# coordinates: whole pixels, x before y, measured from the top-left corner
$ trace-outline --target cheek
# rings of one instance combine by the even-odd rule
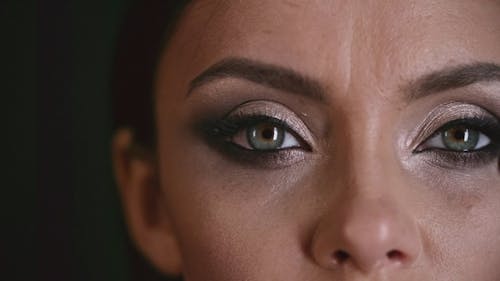
[[[433,196],[428,196],[428,208],[423,217],[421,223],[426,247],[425,252],[429,259],[429,267],[437,265],[441,269],[446,268],[446,276],[460,276],[466,280],[497,280],[500,275],[500,233],[500,182],[492,180],[483,181],[475,179],[476,185],[474,191],[458,191],[466,181],[461,181],[457,178],[453,179],[455,190],[453,191],[448,188],[439,190],[437,186],[430,186],[436,189]],[[470,189],[472,185],[464,185]],[[451,181],[446,184],[452,186]]]
[[[272,195],[268,195],[268,200],[259,195],[241,196],[236,192],[221,193],[216,189],[233,188],[209,183],[203,180],[203,186],[217,191],[206,191],[202,194],[183,200],[186,204],[176,206],[175,225],[181,245],[185,268],[184,275],[187,280],[267,280],[293,280],[293,276],[299,274],[301,270],[294,272],[306,264],[303,253],[300,223],[300,209],[295,213],[290,212],[288,205],[279,200],[269,199]],[[248,184],[236,186],[238,188],[259,188]],[[196,190],[196,186],[184,186],[181,188]],[[296,214],[295,220],[291,220],[288,214]],[[188,205],[197,207],[186,207]],[[254,180],[253,184],[258,185]]]
[[[181,152],[171,152],[161,168],[162,188],[164,189],[169,211],[172,215],[175,230],[180,244],[183,257],[184,276],[186,280],[265,280],[275,276],[277,280],[293,280],[293,276],[299,273],[284,268],[293,268],[298,271],[305,264],[302,246],[301,221],[310,221],[300,208],[292,208],[300,203],[295,201],[294,191],[303,182],[308,170],[297,167],[278,171],[254,170],[240,167],[223,159],[204,145],[192,143],[183,144],[190,148]],[[283,267],[279,267],[278,263],[283,263]]]
[[[472,272],[474,269],[477,275],[484,275],[484,277],[478,278],[472,278],[478,280],[495,280],[499,278],[500,274],[500,268],[497,266],[500,265],[500,196],[497,196],[496,207],[485,209],[478,213],[478,228],[470,230],[470,239],[468,244],[472,252],[471,256],[475,257],[470,260],[470,269]],[[479,219],[483,217],[483,221]]]
[[[500,211],[497,205],[495,208],[488,208],[472,211],[470,216],[467,222],[455,232],[452,233],[446,242],[449,248],[449,252],[447,252],[447,256],[455,258],[449,260],[450,268],[456,268],[458,272],[461,276],[468,276],[467,280],[497,280],[500,275],[500,270],[498,266],[500,263],[500,217],[497,215]]]
[[[300,257],[300,250],[292,229],[277,224],[273,218],[266,218],[268,222],[263,222],[261,218],[257,219],[253,216],[239,212],[235,208],[225,211],[225,217],[210,218],[206,220],[197,222],[193,225],[186,224],[182,226],[181,240],[185,268],[184,277],[188,280],[263,280],[271,278],[277,280],[292,280],[293,270],[276,270],[286,268],[278,265],[284,263],[299,269],[303,261],[295,257]]]

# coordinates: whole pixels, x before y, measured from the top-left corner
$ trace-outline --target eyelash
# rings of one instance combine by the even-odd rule
[[[444,133],[448,129],[461,126],[478,132],[485,135],[489,138],[491,143],[486,146],[476,150],[466,151],[455,151],[444,148],[427,148],[421,149],[422,144],[413,152],[416,154],[424,153],[431,156],[434,162],[438,163],[441,166],[449,167],[450,165],[454,167],[473,168],[488,164],[496,158],[500,156],[500,124],[495,120],[491,118],[481,117],[469,118],[459,119],[449,122],[442,126],[422,143],[425,143],[432,138]]]

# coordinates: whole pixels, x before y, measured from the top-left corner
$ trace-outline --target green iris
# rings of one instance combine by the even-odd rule
[[[455,126],[447,129],[442,133],[442,140],[446,148],[456,151],[460,151],[464,152],[473,150],[477,147],[479,140],[480,136],[480,132],[476,130],[471,129],[465,126]]]
[[[257,150],[273,150],[280,149],[283,144],[285,135],[285,130],[280,127],[268,122],[262,122],[247,128],[247,139],[251,147]]]

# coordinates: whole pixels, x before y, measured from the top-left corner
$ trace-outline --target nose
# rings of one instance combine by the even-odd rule
[[[312,255],[317,264],[330,270],[340,269],[350,267],[365,273],[370,273],[380,270],[390,268],[407,267],[413,264],[421,252],[421,244],[416,224],[412,218],[404,213],[402,208],[398,208],[392,200],[362,198],[357,197],[335,204],[318,224],[311,246]]]

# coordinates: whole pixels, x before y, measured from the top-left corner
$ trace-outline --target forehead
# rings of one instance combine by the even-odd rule
[[[367,87],[375,83],[396,87],[400,81],[408,80],[420,74],[452,64],[470,63],[476,61],[498,61],[500,57],[500,1],[483,0],[479,1],[428,1],[424,0],[412,1],[342,1],[320,0],[311,1],[289,0],[215,1],[194,1],[186,10],[162,60],[169,62],[161,65],[162,78],[186,85],[194,77],[209,66],[227,57],[244,57],[295,69],[323,82],[329,87],[339,92],[346,91],[353,86],[353,80],[362,80]],[[171,69],[164,69],[165,64]]]

